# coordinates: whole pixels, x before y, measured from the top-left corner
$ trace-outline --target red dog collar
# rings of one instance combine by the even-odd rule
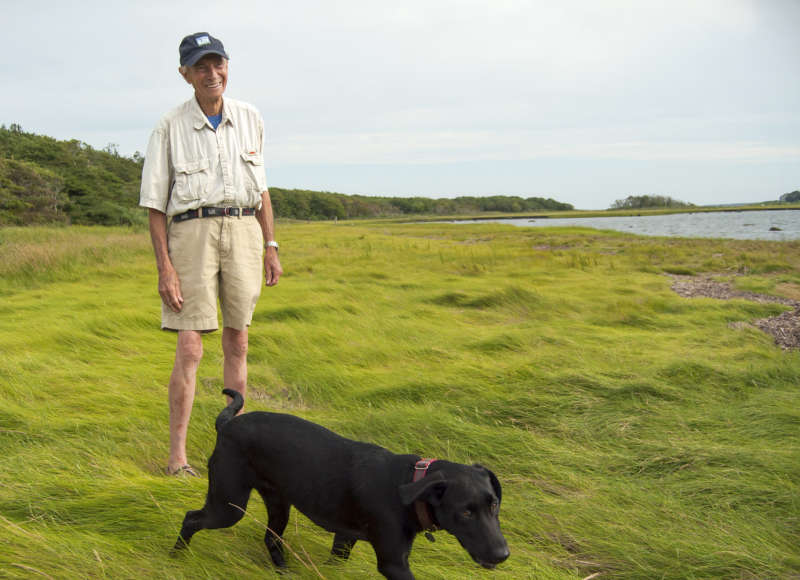
[[[439,528],[434,522],[428,504],[420,499],[414,502],[415,510],[420,524],[426,533],[426,537],[432,541],[433,536],[429,532],[438,530]],[[412,482],[416,482],[421,480],[427,475],[427,471],[431,464],[438,460],[435,458],[423,458],[416,462]]]

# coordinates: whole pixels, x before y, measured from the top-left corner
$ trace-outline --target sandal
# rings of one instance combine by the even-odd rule
[[[188,464],[184,465],[171,470],[169,467],[165,468],[165,471],[168,476],[179,476],[200,477],[193,467]]]

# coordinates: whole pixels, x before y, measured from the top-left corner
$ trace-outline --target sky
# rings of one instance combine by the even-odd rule
[[[769,201],[800,186],[800,0],[403,0],[256,0],[252,1],[84,0],[80,2],[1,0],[6,55],[0,63],[0,123],[60,139],[77,139],[99,149],[114,144],[123,156],[145,151],[150,133],[161,115],[192,97],[192,90],[178,74],[178,44],[186,34],[205,30],[222,40],[231,59],[226,96],[255,104],[264,117],[267,135],[265,162],[270,186],[368,195],[441,197],[500,195],[553,198],[581,209],[603,209],[630,195],[663,195],[699,205]]]

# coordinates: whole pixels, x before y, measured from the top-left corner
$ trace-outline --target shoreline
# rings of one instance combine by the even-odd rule
[[[619,217],[640,217],[658,215],[689,214],[700,213],[737,213],[761,211],[777,211],[800,210],[800,204],[789,204],[778,206],[707,206],[687,208],[657,208],[633,210],[572,210],[553,212],[525,213],[505,213],[505,212],[464,215],[438,216],[423,216],[413,219],[398,219],[399,222],[411,222],[420,223],[448,221],[488,221],[500,219],[569,219]]]

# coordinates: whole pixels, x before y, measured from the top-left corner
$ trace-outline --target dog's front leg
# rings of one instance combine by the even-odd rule
[[[388,538],[384,536],[377,541],[372,542],[376,554],[378,567],[379,572],[389,580],[414,580],[415,578],[409,567],[408,559],[413,541],[400,537],[394,537]]]
[[[399,561],[389,561],[378,559],[378,571],[382,574],[389,580],[415,580],[415,578],[409,567],[407,561],[403,562]]]

